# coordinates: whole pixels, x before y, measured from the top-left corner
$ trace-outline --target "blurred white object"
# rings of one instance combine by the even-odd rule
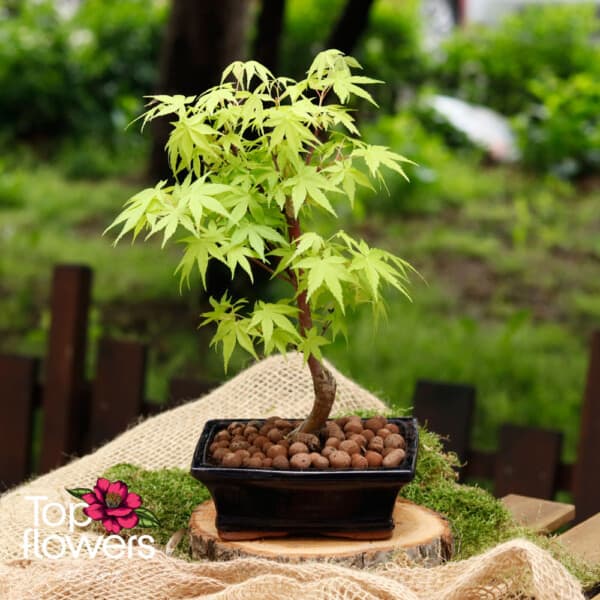
[[[447,0],[421,0],[420,7],[420,13],[422,28],[422,43],[425,50],[430,51],[437,49],[441,44],[453,31],[457,23],[459,15],[452,3]]]
[[[423,42],[425,49],[429,51],[437,49],[458,24],[478,23],[488,25],[498,25],[506,15],[517,12],[530,5],[555,5],[594,4],[600,7],[600,0],[420,0],[420,8]]]
[[[491,158],[499,162],[513,162],[519,159],[519,153],[514,135],[506,118],[498,113],[486,107],[471,104],[455,98],[441,95],[436,95],[428,97],[425,102],[446,119],[451,126],[465,134],[473,143],[485,149],[489,154]]]
[[[526,6],[533,5],[543,5],[588,4],[592,3],[596,4],[600,4],[600,0],[489,0],[464,0],[461,4],[461,22],[466,23],[480,23],[488,25],[498,24],[507,14],[517,12]]]

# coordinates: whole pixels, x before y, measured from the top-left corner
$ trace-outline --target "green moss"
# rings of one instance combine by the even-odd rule
[[[415,479],[400,492],[402,496],[416,503],[427,507],[447,517],[450,523],[455,541],[455,559],[467,558],[511,537],[516,525],[508,512],[499,501],[482,488],[456,483],[456,473],[454,469],[459,463],[455,455],[443,453],[440,437],[421,428],[420,435],[419,454]]]
[[[455,542],[455,553],[452,560],[465,559],[480,553],[500,543],[517,538],[525,538],[545,549],[582,583],[583,589],[588,589],[600,582],[600,565],[593,565],[569,553],[556,538],[542,535],[530,529],[518,525],[500,501],[487,491],[479,487],[457,483],[455,467],[459,465],[456,455],[444,453],[440,437],[436,434],[421,428],[420,434],[418,463],[414,480],[401,490],[402,496],[420,505],[425,506],[445,516],[450,523]]]
[[[455,468],[460,464],[455,455],[445,453],[439,436],[422,428],[420,432],[418,463],[414,481],[402,488],[401,495],[418,504],[429,508],[445,516],[450,523],[455,541],[455,551],[454,560],[464,559],[480,553],[497,544],[517,537],[529,539],[547,550],[588,588],[600,580],[600,566],[592,566],[570,555],[556,539],[546,537],[518,525],[499,500],[482,488],[457,483]],[[110,469],[103,475],[112,480],[120,479],[126,482],[132,491],[140,494],[146,507],[155,513],[161,524],[161,528],[143,531],[152,535],[158,544],[165,545],[175,531],[187,527],[191,512],[195,506],[209,498],[208,490],[183,469],[165,469],[154,471],[147,471],[129,464],[119,464]],[[188,545],[185,539],[179,544],[177,555],[186,558]],[[139,535],[141,531],[130,530]]]

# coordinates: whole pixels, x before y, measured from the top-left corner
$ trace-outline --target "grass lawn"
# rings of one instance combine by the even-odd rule
[[[566,458],[574,458],[586,364],[588,335],[600,319],[600,279],[597,275],[600,258],[600,192],[592,183],[575,188],[552,179],[534,179],[511,168],[482,166],[475,160],[445,166],[443,185],[421,186],[404,211],[394,210],[393,201],[407,188],[395,188],[382,210],[375,200],[364,200],[360,220],[346,214],[344,227],[403,256],[417,267],[423,279],[414,278],[412,303],[398,297],[389,297],[389,320],[376,331],[368,314],[352,314],[348,344],[341,340],[326,352],[337,367],[396,407],[408,410],[415,381],[420,377],[476,384],[478,393],[474,441],[479,448],[494,448],[498,424],[508,421],[559,429],[566,433]],[[158,244],[121,244],[114,249],[110,235],[100,236],[124,201],[141,186],[140,181],[115,177],[94,181],[68,180],[57,167],[31,166],[0,170],[0,351],[43,354],[50,319],[47,311],[51,266],[60,262],[89,264],[95,270],[90,336],[92,346],[102,334],[146,340],[151,349],[148,395],[159,401],[165,397],[167,379],[174,375],[223,377],[219,356],[207,349],[208,333],[195,330],[204,301],[198,287],[180,294],[173,272],[179,258],[175,250],[160,251]],[[237,355],[233,367],[240,369],[248,359]],[[452,168],[462,170],[453,190]],[[420,212],[418,198],[429,199]]]

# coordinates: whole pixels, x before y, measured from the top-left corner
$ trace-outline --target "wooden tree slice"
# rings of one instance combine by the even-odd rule
[[[333,562],[347,566],[364,568],[385,562],[399,553],[405,553],[409,558],[429,566],[437,565],[450,558],[453,547],[453,540],[447,520],[435,512],[402,499],[398,499],[394,509],[395,527],[391,538],[384,540],[356,540],[321,537],[288,537],[257,539],[244,541],[228,541],[221,539],[215,526],[216,511],[212,500],[201,504],[193,511],[190,522],[190,542],[193,557],[214,560],[228,560],[241,557],[269,558],[281,562],[299,562],[313,560]]]

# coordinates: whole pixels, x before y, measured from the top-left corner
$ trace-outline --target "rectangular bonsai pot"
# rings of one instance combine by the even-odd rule
[[[271,468],[228,468],[214,464],[210,459],[209,446],[216,433],[234,421],[225,419],[211,420],[207,422],[196,447],[190,473],[205,485],[211,493],[217,512],[216,527],[223,537],[240,537],[245,532],[262,532],[265,536],[289,533],[298,534],[334,534],[361,537],[389,537],[394,527],[392,515],[396,497],[400,489],[414,478],[418,444],[417,420],[412,418],[389,418],[388,422],[397,424],[406,441],[406,456],[402,464],[395,468],[337,469],[278,470]],[[242,424],[251,420],[236,419]]]

